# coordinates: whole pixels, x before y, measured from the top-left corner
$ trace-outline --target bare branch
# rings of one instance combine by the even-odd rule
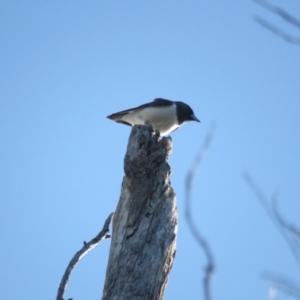
[[[196,172],[200,166],[211,144],[215,130],[215,126],[213,126],[210,131],[205,138],[204,143],[186,177],[186,181],[185,194],[186,192],[185,201],[185,217],[188,225],[193,236],[197,242],[204,252],[207,260],[207,264],[205,268],[205,274],[203,280],[204,292],[204,296],[206,300],[211,300],[210,284],[211,278],[213,274],[215,269],[215,265],[212,252],[207,242],[198,229],[192,217],[191,210],[191,195],[192,183],[195,176]]]
[[[290,35],[272,24],[262,18],[258,16],[255,16],[255,21],[259,23],[259,24],[273,33],[279,36],[289,43],[297,45],[300,45],[300,38],[295,37]]]
[[[285,293],[298,299],[300,299],[300,287],[291,279],[281,275],[276,275],[268,273],[264,273],[262,278],[272,282],[274,286]]]
[[[129,139],[124,161],[124,169],[125,175],[122,182],[121,193],[113,221],[113,229],[102,299],[102,300],[131,299],[151,299],[162,300],[174,260],[176,252],[177,225],[178,223],[177,214],[176,197],[170,181],[171,168],[168,163],[168,159],[172,151],[172,142],[171,137],[164,137],[160,139],[154,132],[150,124],[133,126]]]
[[[111,213],[106,220],[102,229],[98,234],[98,235],[88,242],[84,242],[84,244],[82,248],[75,254],[69,263],[62,278],[61,282],[59,286],[57,295],[56,300],[64,300],[63,297],[65,290],[71,274],[76,265],[82,257],[99,244],[100,240],[107,238],[108,238],[109,226],[114,214],[115,213]]]

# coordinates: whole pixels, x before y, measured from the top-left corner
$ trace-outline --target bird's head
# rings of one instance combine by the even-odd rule
[[[183,102],[178,101],[177,103],[176,101],[177,111],[177,115],[179,124],[181,124],[188,121],[193,121],[200,122],[200,121],[195,115],[191,107],[185,103]]]

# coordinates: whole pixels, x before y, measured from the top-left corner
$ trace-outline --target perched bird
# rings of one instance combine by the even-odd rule
[[[125,124],[130,126],[137,125],[143,125],[149,123],[153,126],[153,130],[160,133],[161,137],[167,135],[173,131],[177,129],[187,121],[195,121],[200,122],[189,105],[179,101],[172,101],[160,98],[157,98],[152,102],[130,109],[115,113],[106,117],[117,122]]]

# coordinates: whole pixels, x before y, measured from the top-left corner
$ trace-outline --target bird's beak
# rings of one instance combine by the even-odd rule
[[[199,122],[201,121],[194,115],[191,115],[191,120]]]

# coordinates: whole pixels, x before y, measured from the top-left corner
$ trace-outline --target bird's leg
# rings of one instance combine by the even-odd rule
[[[160,132],[158,130],[154,130],[153,133],[153,134],[158,140],[160,137]]]
[[[147,121],[143,124],[148,125],[150,124],[152,128],[153,136],[155,136],[157,140],[161,137],[160,134],[159,130],[154,130],[153,127],[150,122]]]

